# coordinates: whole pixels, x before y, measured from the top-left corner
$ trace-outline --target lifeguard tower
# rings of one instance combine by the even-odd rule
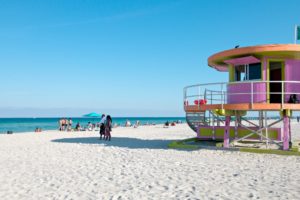
[[[227,148],[245,142],[259,142],[264,144],[268,148],[273,144],[284,150],[289,150],[291,142],[291,135],[290,120],[292,115],[292,111],[300,110],[300,104],[298,100],[300,96],[300,45],[294,44],[276,44],[272,45],[262,45],[231,49],[214,54],[208,58],[208,65],[220,72],[228,72],[229,82],[200,84],[184,87],[184,107],[188,124],[197,134],[197,138],[202,139],[223,140],[223,147]],[[267,114],[275,111],[278,117],[270,119]],[[279,127],[273,126],[280,123],[283,124]],[[257,120],[249,120],[255,116]]]

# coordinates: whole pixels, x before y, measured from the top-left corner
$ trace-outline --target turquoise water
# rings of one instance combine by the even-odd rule
[[[34,131],[37,127],[41,128],[43,130],[58,130],[58,122],[60,118],[0,118],[0,133],[7,133],[7,131],[13,131],[13,133],[24,132],[30,132]],[[130,120],[133,125],[138,119],[142,125],[147,123],[152,124],[162,124],[166,122],[167,121],[171,122],[180,120],[185,123],[185,118],[183,117],[115,117],[117,118],[113,118],[113,124],[117,123],[119,125],[124,125],[126,120]],[[82,126],[86,126],[88,122],[95,123],[99,122],[101,120],[98,118],[72,118],[73,124],[73,129],[78,121]]]

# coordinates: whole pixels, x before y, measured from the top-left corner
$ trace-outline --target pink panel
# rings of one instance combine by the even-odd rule
[[[260,61],[260,60],[252,56],[245,56],[247,57],[243,57],[227,60],[225,60],[224,63],[231,64],[236,66],[237,65],[242,65],[255,63],[259,63]]]
[[[288,81],[300,81],[300,60],[286,60],[285,63],[285,80]],[[285,86],[285,93],[286,91],[285,99],[286,103],[288,101],[291,94],[293,94],[300,93],[300,84],[298,83],[286,83]],[[298,94],[298,97],[300,97],[300,94]]]
[[[235,83],[228,85],[227,92],[227,103],[251,103],[251,83]],[[253,83],[253,103],[261,103],[266,102],[266,92],[267,88],[266,87],[266,83]],[[240,94],[242,93],[248,93],[246,94]],[[254,94],[256,93],[262,93],[260,94]]]
[[[262,65],[263,63],[263,80],[267,80],[267,59],[265,56],[263,59]]]
[[[226,66],[219,65],[214,68],[219,71],[224,72],[228,71],[228,67]]]
[[[283,135],[283,150],[289,150],[289,140],[290,142],[289,133],[289,118],[286,116],[284,116],[283,119],[284,128]]]

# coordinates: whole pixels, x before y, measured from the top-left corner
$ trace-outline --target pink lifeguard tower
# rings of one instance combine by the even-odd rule
[[[223,140],[223,147],[227,148],[231,146],[235,146],[244,142],[253,142],[264,143],[268,149],[271,143],[283,150],[289,150],[291,142],[291,135],[290,120],[292,116],[292,111],[300,111],[300,105],[298,98],[300,99],[300,45],[294,44],[276,44],[272,45],[264,45],[236,48],[220,52],[213,55],[208,58],[208,65],[218,71],[228,73],[229,82],[200,84],[184,87],[184,106],[187,121],[190,127],[196,132],[198,139]],[[274,125],[283,122],[281,127],[274,127]],[[272,120],[267,114],[272,112]],[[251,117],[256,117],[257,120],[251,120]],[[274,112],[277,116],[274,119]]]

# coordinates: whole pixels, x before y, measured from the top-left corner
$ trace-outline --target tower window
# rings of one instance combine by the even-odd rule
[[[257,80],[261,79],[261,63],[253,63],[255,64],[250,64],[235,66],[235,81],[242,81]]]

